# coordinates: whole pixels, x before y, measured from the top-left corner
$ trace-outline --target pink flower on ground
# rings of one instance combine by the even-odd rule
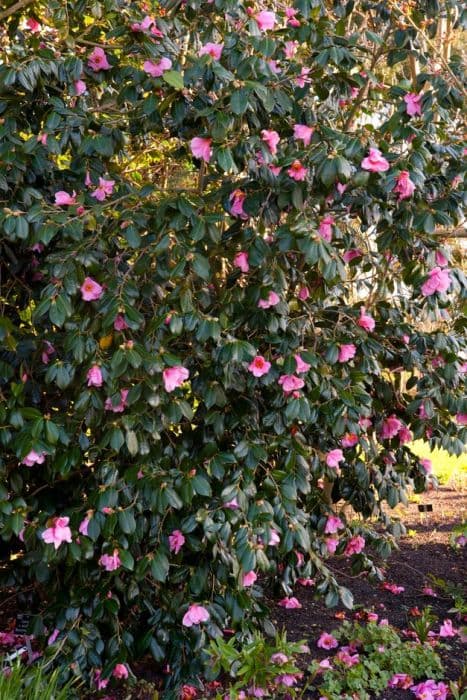
[[[234,216],[238,217],[244,220],[249,219],[248,214],[244,211],[243,206],[244,201],[246,198],[246,194],[242,190],[238,189],[232,192],[230,196],[230,213]]]
[[[341,442],[342,447],[346,448],[350,448],[356,446],[354,445],[358,444],[359,439],[357,434],[355,433],[347,433],[342,437]]]
[[[273,664],[282,665],[288,662],[290,660],[289,659],[284,653],[280,652],[275,652],[277,653],[272,654],[270,660]]]
[[[393,415],[384,420],[381,430],[381,439],[391,439],[397,435],[403,426],[402,422],[394,415]]]
[[[186,541],[183,533],[179,530],[174,530],[169,536],[168,538],[170,551],[175,552],[173,553],[178,554],[181,549]]]
[[[125,320],[123,315],[118,313],[114,321],[114,329],[117,331],[121,331],[126,329],[129,327]]]
[[[458,634],[458,630],[453,627],[452,619],[445,619],[440,627],[439,636],[444,638],[449,637],[454,637]]]
[[[163,378],[165,390],[168,392],[171,392],[182,385],[189,377],[189,370],[182,366],[176,366],[167,368],[163,372]]]
[[[275,26],[276,20],[276,16],[274,12],[265,10],[263,10],[255,15],[255,19],[260,30],[261,31],[273,30]]]
[[[243,575],[242,583],[244,587],[250,587],[255,583],[257,579],[257,575],[254,571],[250,571]]]
[[[277,153],[277,146],[280,141],[280,136],[276,131],[263,129],[261,132],[261,137],[263,142],[265,142],[273,156]]]
[[[356,353],[356,346],[353,344],[344,344],[339,347],[339,351],[338,360],[340,363],[344,363],[348,361],[354,357]]]
[[[106,197],[112,195],[115,183],[115,180],[106,180],[105,178],[99,177],[99,183],[97,187],[91,195],[94,198],[99,201],[105,201]]]
[[[112,402],[112,398],[108,397],[105,402],[104,408],[115,413],[120,413],[124,411],[127,405],[127,398],[129,391],[128,389],[122,389],[120,392],[120,402],[115,405]]]
[[[88,528],[90,520],[90,516],[86,516],[81,522],[78,529],[80,534],[84,536],[88,536]]]
[[[90,386],[101,387],[103,382],[103,378],[101,369],[98,365],[94,365],[87,371],[87,385]]]
[[[394,188],[393,187],[393,192],[398,195],[399,201],[407,198],[411,197],[415,190],[415,184],[410,180],[410,176],[409,172],[404,170],[400,172],[396,179],[396,184]]]
[[[76,204],[76,194],[75,190],[71,195],[64,191],[57,191],[55,194],[55,206],[68,206]]]
[[[114,668],[112,672],[112,674],[115,678],[120,679],[124,679],[128,678],[129,673],[127,668],[125,664],[119,663]]]
[[[42,451],[38,453],[34,450],[31,450],[23,459],[21,463],[26,466],[31,467],[37,464],[43,464],[45,460],[46,453]]]
[[[438,597],[437,594],[431,587],[426,586],[422,588],[422,593],[425,595],[434,597]]]
[[[100,299],[104,291],[103,287],[98,283],[90,277],[86,277],[83,283],[80,288],[82,299],[85,301],[92,301]]]
[[[197,625],[208,620],[210,616],[206,608],[198,604],[195,603],[190,606],[188,610],[185,614],[183,618],[182,623],[185,627],[190,627],[194,625]]]
[[[333,636],[333,635],[326,632],[323,632],[319,638],[316,645],[320,648],[328,650],[338,647],[338,642]]]
[[[267,309],[278,304],[280,301],[280,297],[273,290],[269,291],[267,299],[260,299],[258,302],[258,307],[262,309]]]
[[[161,77],[165,71],[169,70],[172,66],[172,61],[168,58],[164,57],[157,63],[148,60],[144,62],[143,66],[143,70],[152,77]]]
[[[298,584],[304,587],[310,587],[315,585],[315,580],[311,578],[298,578],[297,581]]]
[[[300,301],[305,301],[309,298],[310,294],[310,292],[308,288],[304,286],[300,288],[298,293],[298,297]]]
[[[375,148],[370,148],[368,156],[364,158],[361,164],[362,169],[372,172],[384,172],[388,170],[390,166],[388,161],[383,157],[379,149]]]
[[[295,140],[299,140],[303,141],[304,146],[309,146],[312,137],[314,132],[314,128],[303,124],[294,124],[294,131],[293,135]]]
[[[424,458],[420,459],[420,464],[424,470],[426,474],[431,474],[433,469],[433,466],[431,460],[427,458]]]
[[[282,685],[286,687],[292,687],[296,685],[303,674],[294,675],[292,674],[282,674],[277,676],[274,680],[275,684]]]
[[[238,268],[244,273],[248,273],[250,268],[249,269],[249,264],[248,253],[241,251],[236,254],[233,261],[233,265]]]
[[[199,56],[207,55],[211,56],[215,60],[220,60],[224,46],[224,44],[219,44],[208,42],[202,47],[199,52]]]
[[[365,540],[362,536],[358,535],[351,538],[348,542],[345,549],[344,553],[346,556],[350,556],[354,554],[358,554],[364,550],[365,544]]]
[[[413,678],[407,674],[403,673],[394,674],[388,682],[388,687],[393,687],[397,688],[408,689],[413,683]]]
[[[296,372],[300,374],[300,373],[304,373],[308,372],[311,367],[311,365],[307,363],[303,360],[299,354],[295,354],[294,358],[296,362]]]
[[[285,608],[286,609],[299,609],[303,607],[296,597],[292,597],[288,598],[286,597],[284,598],[278,602],[278,605]]]
[[[212,156],[212,139],[204,137],[196,137],[191,140],[190,144],[190,148],[193,155],[197,158],[204,160],[205,162],[209,162]]]
[[[72,543],[72,538],[71,531],[69,527],[69,517],[64,516],[54,518],[52,522],[52,526],[43,531],[41,536],[44,542],[48,544],[53,544],[56,551],[62,543],[65,542]]]
[[[434,294],[437,292],[443,293],[447,291],[451,284],[451,278],[448,270],[438,267],[434,267],[429,273],[428,279],[422,284],[421,291],[423,296],[429,296]]]
[[[266,360],[263,356],[257,355],[249,365],[248,370],[256,377],[260,377],[268,373],[271,367],[271,363]]]
[[[406,111],[409,116],[415,116],[417,115],[422,116],[422,109],[421,105],[422,95],[414,93],[409,93],[403,97],[406,107]]]
[[[333,534],[344,527],[344,525],[342,521],[339,517],[335,515],[330,515],[327,519],[324,531],[327,534]]]
[[[282,387],[285,394],[288,394],[299,389],[303,388],[304,384],[304,380],[294,375],[281,375],[278,380],[278,382]]]
[[[74,82],[74,88],[76,95],[76,96],[80,96],[84,94],[86,92],[87,88],[86,84],[83,80],[79,79]]]
[[[47,641],[47,645],[50,646],[54,644],[60,633],[60,630],[57,628],[55,628],[51,635],[49,637]]]
[[[336,655],[336,660],[340,661],[344,665],[350,668],[351,667],[359,663],[359,654],[351,654],[347,651],[341,649]]]
[[[334,218],[331,216],[326,216],[320,222],[318,231],[321,237],[328,242],[331,242],[332,236],[332,227],[335,222]]]
[[[308,170],[299,160],[295,160],[291,165],[287,171],[287,175],[296,181],[301,181],[305,180],[306,176],[307,176]]]
[[[99,47],[95,47],[90,55],[88,59],[88,65],[93,71],[107,70],[111,68],[106,55],[105,51]]]
[[[121,565],[121,561],[119,555],[119,551],[117,548],[113,550],[113,555],[103,554],[99,560],[99,564],[104,567],[106,571],[110,572],[118,569]]]
[[[403,586],[398,586],[397,584],[385,582],[382,584],[382,588],[389,591],[390,592],[395,595],[402,593],[405,589]]]
[[[375,327],[375,321],[371,316],[366,313],[365,307],[362,306],[360,309],[360,316],[357,322],[358,325],[368,332],[372,332]]]
[[[445,700],[448,696],[448,688],[443,682],[436,683],[436,681],[430,679],[415,685],[410,686],[410,690],[414,693],[417,700]]]
[[[341,449],[335,449],[327,453],[326,458],[326,464],[331,468],[339,468],[339,463],[345,459],[343,453]]]

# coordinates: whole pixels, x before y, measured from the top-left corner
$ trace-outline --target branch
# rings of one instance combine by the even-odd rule
[[[36,0],[19,0],[17,2],[6,9],[0,12],[0,20],[7,18],[23,8],[24,8],[33,3]]]

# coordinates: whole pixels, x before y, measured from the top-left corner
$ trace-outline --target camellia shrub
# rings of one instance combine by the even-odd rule
[[[466,363],[462,300],[466,287],[458,249],[448,239],[461,229],[463,212],[462,65],[455,44],[463,23],[461,2],[355,2],[300,0],[288,3],[241,1],[24,0],[0,9],[0,182],[1,302],[0,503],[4,586],[28,593],[35,636],[48,642],[65,667],[103,687],[110,676],[125,677],[130,662],[148,653],[169,670],[169,684],[195,679],[203,664],[202,649],[227,628],[242,642],[256,628],[273,633],[261,591],[268,582],[278,584],[285,607],[297,606],[293,585],[313,583],[328,605],[352,603],[350,593],[336,582],[325,561],[332,556],[352,557],[354,570],[379,575],[370,554],[387,555],[402,526],[389,515],[411,486],[420,491],[431,482],[430,463],[411,454],[410,441],[420,438],[460,455],[465,441],[467,413],[463,381]]]

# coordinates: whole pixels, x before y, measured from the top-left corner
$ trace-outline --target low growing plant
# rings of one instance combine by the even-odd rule
[[[78,686],[77,679],[73,679],[62,685],[60,678],[61,674],[59,669],[49,672],[44,664],[27,667],[17,662],[13,667],[4,666],[0,671],[0,700],[73,700],[78,697],[77,690]]]

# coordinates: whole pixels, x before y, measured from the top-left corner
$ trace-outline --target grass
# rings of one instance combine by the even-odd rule
[[[45,670],[43,665],[24,666],[17,662],[12,667],[0,669],[0,700],[73,700],[78,697],[76,692],[77,684],[76,678],[63,685],[60,680],[60,670],[57,669],[50,673]]]
[[[443,449],[436,448],[432,451],[427,443],[422,440],[417,440],[410,445],[413,452],[420,458],[427,458],[431,460],[433,465],[433,473],[442,485],[448,484],[460,490],[467,488],[467,452],[459,457],[453,456]]]

